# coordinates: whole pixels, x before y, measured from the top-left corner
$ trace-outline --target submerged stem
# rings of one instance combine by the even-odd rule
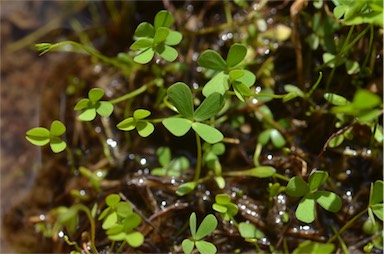
[[[196,167],[194,179],[194,182],[197,182],[199,180],[201,171],[202,157],[202,150],[200,136],[195,132],[196,141],[197,151],[197,156]]]

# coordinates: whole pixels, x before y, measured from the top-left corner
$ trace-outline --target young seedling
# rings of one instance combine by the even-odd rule
[[[30,130],[26,132],[26,139],[33,144],[37,146],[43,146],[49,143],[50,145],[51,150],[55,153],[57,153],[61,152],[66,149],[67,145],[65,141],[62,140],[60,136],[61,136],[65,133],[66,129],[65,125],[59,121],[57,120],[56,120],[52,122],[49,130],[43,127],[38,127],[31,129]]]
[[[315,219],[316,215],[316,211],[315,202],[322,206],[325,210],[336,213],[340,209],[342,204],[341,199],[338,195],[332,192],[318,190],[319,187],[323,185],[326,181],[328,177],[328,173],[323,171],[316,171],[311,174],[307,183],[301,178],[296,176],[291,178],[288,183],[286,187],[285,192],[289,195],[295,197],[302,197],[302,198],[296,210],[295,214],[298,220],[307,223],[312,223]]]
[[[216,51],[208,49],[201,54],[197,62],[201,66],[207,69],[210,69],[218,72],[203,88],[203,95],[207,97],[211,94],[217,92],[223,95],[229,90],[231,85],[237,97],[243,102],[245,97],[251,96],[250,87],[256,82],[256,76],[251,72],[239,66],[239,65],[244,59],[247,53],[247,47],[237,43],[230,47],[226,60],[223,59]]]
[[[373,223],[375,223],[375,219],[374,215],[382,221],[383,221],[383,213],[384,209],[383,198],[383,189],[384,183],[382,180],[378,180],[371,184],[371,186],[369,200],[368,213],[369,217]]]
[[[172,160],[171,155],[171,150],[167,147],[159,147],[156,153],[161,167],[155,168],[151,170],[151,174],[154,175],[163,176],[167,175],[168,176],[180,177],[181,173],[185,170],[189,168],[190,165],[188,159],[184,156],[179,157]]]
[[[153,133],[154,129],[154,125],[147,120],[144,119],[151,115],[151,112],[145,109],[138,109],[136,110],[135,110],[132,117],[129,117],[117,124],[117,128],[124,131],[130,131],[134,129],[136,129],[138,133],[141,137],[146,137]]]
[[[83,112],[78,116],[79,120],[84,121],[91,121],[96,117],[96,113],[103,117],[108,117],[112,114],[113,110],[113,106],[110,102],[106,101],[100,101],[100,100],[104,95],[104,90],[99,88],[92,88],[88,93],[88,98],[84,98],[82,99],[75,105],[74,110],[82,110]]]
[[[214,254],[218,251],[215,245],[202,239],[212,233],[216,229],[218,222],[214,215],[209,214],[204,218],[196,232],[196,225],[197,227],[196,218],[196,214],[193,212],[190,217],[189,223],[191,235],[192,235],[192,239],[184,239],[182,243],[182,248],[185,254],[191,254],[195,246],[201,254]]]
[[[215,202],[212,206],[212,207],[215,211],[219,212],[221,216],[224,220],[229,221],[231,220],[234,221],[233,217],[238,213],[238,206],[235,204],[231,202],[231,199],[229,195],[225,194],[217,194],[215,197]]]
[[[137,247],[141,246],[144,240],[144,236],[141,232],[134,230],[134,229],[141,224],[141,218],[138,214],[134,212],[132,207],[129,203],[120,201],[120,196],[116,194],[111,194],[106,197],[106,202],[107,206],[99,216],[98,219],[103,221],[102,227],[106,232],[109,239],[115,241],[124,241],[128,243],[131,247]]]
[[[335,248],[334,244],[330,243],[323,243],[315,242],[308,240],[307,240],[303,242],[299,244],[299,245],[293,252],[293,254],[305,253],[312,254],[322,253],[323,254],[329,254],[334,253],[334,248]]]
[[[168,118],[162,121],[163,125],[174,135],[178,137],[185,135],[191,128],[205,141],[211,144],[219,142],[223,139],[223,134],[215,128],[202,122],[212,117],[220,111],[224,105],[224,100],[222,95],[216,92],[209,95],[194,112],[194,108],[192,98],[192,93],[189,87],[185,83],[177,82],[168,88],[167,93],[169,100],[176,108],[181,115],[181,118],[173,117]]]
[[[154,21],[154,25],[147,22],[140,23],[135,31],[134,36],[136,41],[131,45],[130,49],[135,50],[141,51],[134,57],[134,61],[141,64],[145,64],[151,61],[156,53],[166,60],[170,62],[174,61],[178,57],[178,52],[172,46],[178,45],[182,39],[182,34],[169,28],[174,23],[174,19],[169,11],[162,10],[156,14]]]
[[[240,233],[241,237],[243,237],[247,243],[248,242],[254,244],[256,248],[258,253],[262,253],[262,252],[257,242],[257,240],[261,239],[265,236],[263,232],[256,228],[253,224],[244,222],[240,222],[238,226],[238,229]]]

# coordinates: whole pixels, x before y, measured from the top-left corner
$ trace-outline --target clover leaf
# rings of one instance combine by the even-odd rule
[[[307,240],[303,242],[299,244],[299,245],[293,252],[293,254],[305,253],[312,254],[322,253],[323,254],[328,254],[335,253],[333,252],[335,248],[334,244],[330,243],[323,243],[315,242],[308,240]]]
[[[298,206],[295,213],[296,217],[301,221],[306,223],[310,223],[314,221],[316,216],[316,210],[315,203],[317,203],[326,210],[335,213],[340,209],[342,204],[341,199],[338,195],[332,192],[318,190],[326,181],[328,177],[328,173],[323,171],[314,171],[310,176],[307,183],[301,178],[296,176],[291,178],[288,183],[285,190],[288,195],[295,197],[302,197]]]
[[[286,143],[286,142],[282,134],[281,134],[279,130],[275,129],[266,129],[259,134],[258,139],[258,143],[265,145],[270,141],[271,141],[274,147],[279,148],[283,147]]]
[[[256,238],[257,239],[260,239],[264,237],[264,233],[256,228],[253,224],[244,222],[240,222],[242,223],[239,223],[238,229],[240,233],[241,237],[246,238],[244,239],[248,242],[254,242]]]
[[[100,99],[104,96],[104,92],[103,89],[97,88],[92,88],[88,93],[88,98],[84,98],[82,99],[75,105],[74,110],[83,110],[83,112],[77,117],[82,121],[91,121],[96,117],[96,113],[103,117],[108,117],[112,114],[113,110],[113,106],[110,102],[104,101],[100,101]]]
[[[236,96],[242,101],[244,101],[244,97],[250,96],[250,88],[254,83],[256,79],[255,75],[253,73],[238,66],[244,59],[247,52],[247,47],[237,43],[231,46],[228,52],[226,60],[223,59],[216,51],[209,49],[202,53],[197,61],[199,65],[207,69],[218,71],[218,73],[210,80],[206,84],[203,89],[203,94],[206,98],[213,93],[217,92],[223,95],[228,91],[231,85],[232,85]]]
[[[147,120],[144,119],[151,115],[151,112],[145,109],[138,109],[136,110],[135,110],[132,117],[129,117],[125,119],[116,125],[117,128],[124,131],[130,131],[134,129],[136,129],[138,133],[141,137],[146,137],[153,133],[154,129],[154,125]]]
[[[56,120],[52,122],[49,130],[43,127],[38,127],[31,129],[30,130],[26,132],[26,139],[33,144],[37,146],[43,146],[49,143],[50,145],[51,150],[55,153],[57,153],[61,152],[66,149],[67,145],[65,141],[62,140],[60,136],[61,136],[65,133],[66,129],[65,125],[59,121],[57,120]]]
[[[223,96],[218,93],[213,93],[205,99],[195,111],[194,110],[192,98],[192,93],[189,87],[185,83],[177,82],[168,88],[167,93],[169,100],[176,108],[183,118],[173,118],[175,117],[168,118],[162,121],[164,127],[170,131],[174,135],[178,137],[185,135],[191,128],[205,141],[212,144],[216,143],[222,140],[224,136],[219,130],[211,126],[200,122],[210,118],[219,112],[223,108],[224,104]]]
[[[154,21],[154,25],[147,22],[143,22],[139,24],[135,31],[134,36],[136,40],[130,47],[131,50],[137,50],[140,52],[134,57],[134,61],[141,64],[145,64],[151,61],[156,53],[160,56],[167,61],[172,62],[177,58],[178,54],[177,50],[172,47],[180,43],[182,39],[182,34],[169,28],[174,22],[172,15],[168,11],[162,10],[156,14]]]
[[[209,214],[204,218],[196,232],[196,214],[193,212],[190,217],[189,223],[190,231],[192,235],[192,239],[184,239],[182,243],[182,248],[185,254],[191,254],[195,246],[201,254],[214,254],[218,251],[215,245],[209,242],[203,240],[201,239],[205,237],[211,233],[216,229],[217,225],[217,220],[213,214]]]
[[[122,202],[120,196],[117,194],[110,194],[105,199],[107,207],[105,208],[99,216],[98,220],[103,220],[102,227],[106,232],[108,238],[113,241],[124,241],[128,243],[131,247],[137,247],[141,246],[144,241],[144,237],[142,233],[135,230],[141,223],[142,219],[138,214],[134,212],[132,206],[127,202]]]
[[[159,147],[156,153],[161,167],[155,168],[151,170],[151,174],[154,175],[164,176],[165,175],[179,177],[184,170],[188,169],[190,165],[188,159],[184,156],[179,157],[172,160],[171,157],[171,152],[169,148],[170,147]]]
[[[225,194],[217,194],[215,197],[215,202],[212,206],[212,207],[215,211],[219,212],[224,220],[228,221],[232,220],[234,216],[238,213],[238,209],[237,205],[231,202],[231,199],[229,195]]]
[[[383,199],[384,201],[383,195],[384,183],[382,180],[378,180],[371,184],[371,185],[368,210],[368,214],[372,222],[375,223],[375,219],[373,215],[374,215],[382,221],[383,221],[383,212],[384,208]]]

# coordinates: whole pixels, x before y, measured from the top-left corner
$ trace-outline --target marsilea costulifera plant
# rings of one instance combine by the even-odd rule
[[[313,104],[311,96],[322,78],[322,74],[309,92],[305,92],[293,85],[284,85],[285,94],[275,95],[272,90],[267,93],[255,93],[253,87],[257,76],[247,68],[247,47],[238,42],[230,46],[225,59],[216,51],[209,49],[202,52],[197,61],[198,65],[204,68],[208,81],[201,89],[193,89],[184,82],[177,82],[173,84],[159,85],[164,93],[159,95],[166,117],[162,118],[153,118],[156,112],[140,107],[126,111],[131,113],[117,120],[116,129],[122,131],[136,131],[140,137],[145,138],[157,134],[155,131],[159,124],[176,137],[183,137],[190,131],[195,135],[196,153],[194,179],[184,179],[184,173],[190,166],[190,162],[184,156],[172,159],[170,147],[159,147],[156,153],[160,167],[152,169],[151,174],[160,177],[176,177],[181,182],[175,193],[180,196],[192,193],[199,184],[203,185],[210,180],[215,180],[220,190],[224,189],[226,177],[252,177],[263,178],[274,183],[275,190],[269,193],[286,193],[297,203],[296,218],[305,223],[311,223],[317,219],[316,203],[326,210],[335,213],[339,211],[342,203],[338,195],[328,190],[321,190],[330,176],[324,171],[316,171],[309,176],[307,181],[297,176],[289,178],[279,174],[272,164],[260,166],[259,157],[262,148],[272,144],[275,149],[290,150],[283,126],[276,119],[266,104],[269,100],[280,98],[284,103],[297,98]],[[74,231],[78,222],[78,210],[86,212],[92,226],[92,237],[94,237],[95,222],[99,222],[112,246],[117,241],[135,248],[141,246],[144,241],[144,236],[137,228],[143,220],[129,202],[123,202],[117,193],[106,196],[106,206],[104,210],[92,209],[92,213],[82,206],[62,207],[55,211],[60,223],[56,225]],[[226,153],[228,139],[225,138],[224,123],[232,116],[226,115],[233,102],[245,105],[253,98],[258,98],[261,103],[250,113],[263,124],[256,138],[254,164],[251,168],[235,170],[223,165],[220,157]],[[134,64],[149,64],[155,56],[170,62],[177,60],[179,52],[174,47],[180,43],[183,37],[181,33],[171,29],[174,19],[169,11],[160,11],[155,17],[153,25],[144,21],[136,29],[134,35],[135,41],[130,47],[134,56],[130,59],[131,54],[124,54]],[[373,129],[382,110],[382,101],[372,93],[360,89],[351,102],[336,94],[325,93],[324,97],[333,107],[328,111],[338,118],[340,126],[350,123],[350,119]],[[146,92],[149,85],[145,84],[134,91],[112,100],[102,100],[105,91],[100,88],[93,88],[89,90],[87,98],[80,99],[73,108],[79,113],[77,119],[90,126],[97,117],[110,117],[114,112],[114,105],[133,98],[138,99],[140,94]],[[259,252],[257,241],[264,237],[264,233],[253,224],[246,222],[237,223],[234,219],[240,209],[228,194],[217,194],[211,208],[224,220],[233,222],[243,240],[253,243]],[[195,247],[202,253],[216,253],[217,247],[203,239],[214,232],[218,223],[214,215],[207,215],[197,229],[196,213],[192,213],[189,222],[192,237],[180,243],[185,253],[191,253]],[[50,128],[38,127],[27,131],[26,137],[33,145],[42,146],[49,144],[53,152],[58,153],[67,149],[67,144],[62,138],[66,131],[65,125],[57,120],[52,122]],[[382,182],[372,183],[370,201],[366,211],[372,223],[382,219]],[[98,178],[95,173],[80,165],[79,172],[89,180],[97,193],[102,193],[103,176]],[[311,248],[332,251],[334,246],[332,243],[323,244],[304,241],[295,252]],[[108,64],[119,66],[117,59],[105,57],[93,49],[84,46],[85,52]],[[45,51],[60,49],[59,45],[41,44],[40,49]],[[338,145],[344,140],[341,133],[329,145]],[[206,176],[201,177],[202,168],[207,171]],[[382,137],[375,132],[375,138],[382,141]],[[96,253],[95,245],[92,241],[92,251]],[[158,61],[156,65],[161,66],[165,61]],[[161,76],[156,78],[167,80]],[[74,44],[81,48],[81,44]]]

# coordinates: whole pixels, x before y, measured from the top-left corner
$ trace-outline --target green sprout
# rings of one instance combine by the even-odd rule
[[[141,224],[141,218],[138,214],[134,212],[132,207],[129,203],[120,201],[120,196],[116,194],[111,194],[106,197],[106,202],[107,206],[99,216],[98,219],[103,220],[102,227],[106,232],[107,236],[110,240],[117,241],[124,241],[128,243],[131,247],[137,247],[141,246],[144,240],[144,236],[141,232],[134,230],[134,229]]]
[[[384,207],[383,200],[383,189],[384,183],[382,180],[378,180],[371,184],[371,186],[369,200],[368,213],[369,217],[374,224],[375,222],[375,217],[372,215],[376,215],[382,222],[383,220],[383,213]]]
[[[154,175],[162,176],[166,175],[169,176],[180,177],[181,173],[185,170],[189,168],[190,165],[188,159],[184,156],[179,157],[174,159],[171,158],[171,151],[169,147],[159,147],[156,153],[161,167],[155,168],[151,170],[151,174]]]
[[[52,122],[49,130],[43,127],[38,127],[31,129],[30,130],[26,132],[26,139],[33,144],[37,146],[43,146],[49,143],[50,145],[51,150],[55,153],[59,153],[61,152],[67,148],[67,146],[66,142],[62,140],[60,136],[61,136],[65,133],[66,129],[65,125],[59,121],[57,120],[56,120]]]
[[[323,185],[326,181],[328,177],[328,173],[323,171],[314,171],[309,177],[308,184],[301,178],[296,176],[291,178],[288,183],[285,190],[288,195],[295,197],[302,197],[302,198],[296,210],[295,214],[298,220],[307,223],[311,223],[315,220],[316,212],[315,202],[322,206],[325,210],[336,213],[340,209],[342,204],[341,199],[338,195],[332,192],[318,190],[319,187]]]
[[[231,46],[228,52],[227,58],[225,61],[216,51],[208,49],[201,54],[197,62],[201,66],[207,69],[210,69],[218,72],[203,88],[203,94],[206,98],[213,93],[217,92],[223,95],[228,91],[231,85],[232,86],[236,96],[242,101],[244,101],[244,97],[251,96],[250,87],[256,82],[256,77],[253,73],[238,66],[244,59],[247,53],[247,47],[237,43]]]
[[[211,93],[194,112],[194,108],[192,98],[192,93],[189,87],[185,83],[177,82],[167,89],[167,93],[170,101],[176,108],[181,115],[181,118],[173,117],[168,118],[162,121],[163,125],[174,135],[178,137],[183,136],[192,128],[203,140],[211,144],[219,142],[223,139],[223,134],[215,128],[201,122],[210,118],[219,112],[224,105],[224,100],[222,95],[218,93]]]
[[[202,240],[202,238],[206,237],[216,229],[218,222],[214,215],[209,214],[204,218],[196,232],[196,214],[193,212],[190,217],[189,223],[190,231],[192,235],[192,239],[184,239],[182,243],[182,248],[185,254],[191,254],[195,246],[201,254],[214,254],[218,251],[215,245],[209,242]]]
[[[170,62],[174,61],[178,57],[178,52],[172,46],[178,45],[182,39],[182,34],[169,28],[174,22],[174,19],[169,11],[162,10],[156,14],[154,21],[154,25],[147,22],[143,22],[139,24],[134,33],[134,36],[136,40],[130,47],[130,49],[135,50],[141,51],[134,57],[134,61],[141,64],[145,64],[151,61],[156,53],[166,60]]]
[[[117,128],[124,131],[130,131],[134,129],[136,129],[138,133],[141,137],[146,137],[153,133],[154,129],[154,125],[147,120],[144,119],[151,115],[151,112],[145,109],[138,109],[136,110],[135,110],[132,117],[129,117],[117,124]]]
[[[88,98],[84,98],[82,99],[75,105],[74,110],[83,110],[83,112],[77,117],[82,121],[91,121],[96,117],[96,113],[103,117],[108,117],[112,114],[113,110],[113,106],[110,102],[104,101],[100,101],[100,99],[104,96],[104,92],[103,89],[97,88],[92,88],[88,93]]]
[[[305,253],[312,254],[322,253],[323,254],[329,254],[334,253],[334,248],[335,248],[334,244],[330,243],[323,243],[315,242],[308,240],[307,240],[303,242],[299,244],[299,245],[293,252],[293,254]]]
[[[219,212],[222,218],[227,221],[233,220],[233,218],[238,212],[238,206],[235,204],[231,202],[231,199],[229,195],[225,194],[217,194],[215,197],[215,202],[212,206],[212,207],[215,211]]]

